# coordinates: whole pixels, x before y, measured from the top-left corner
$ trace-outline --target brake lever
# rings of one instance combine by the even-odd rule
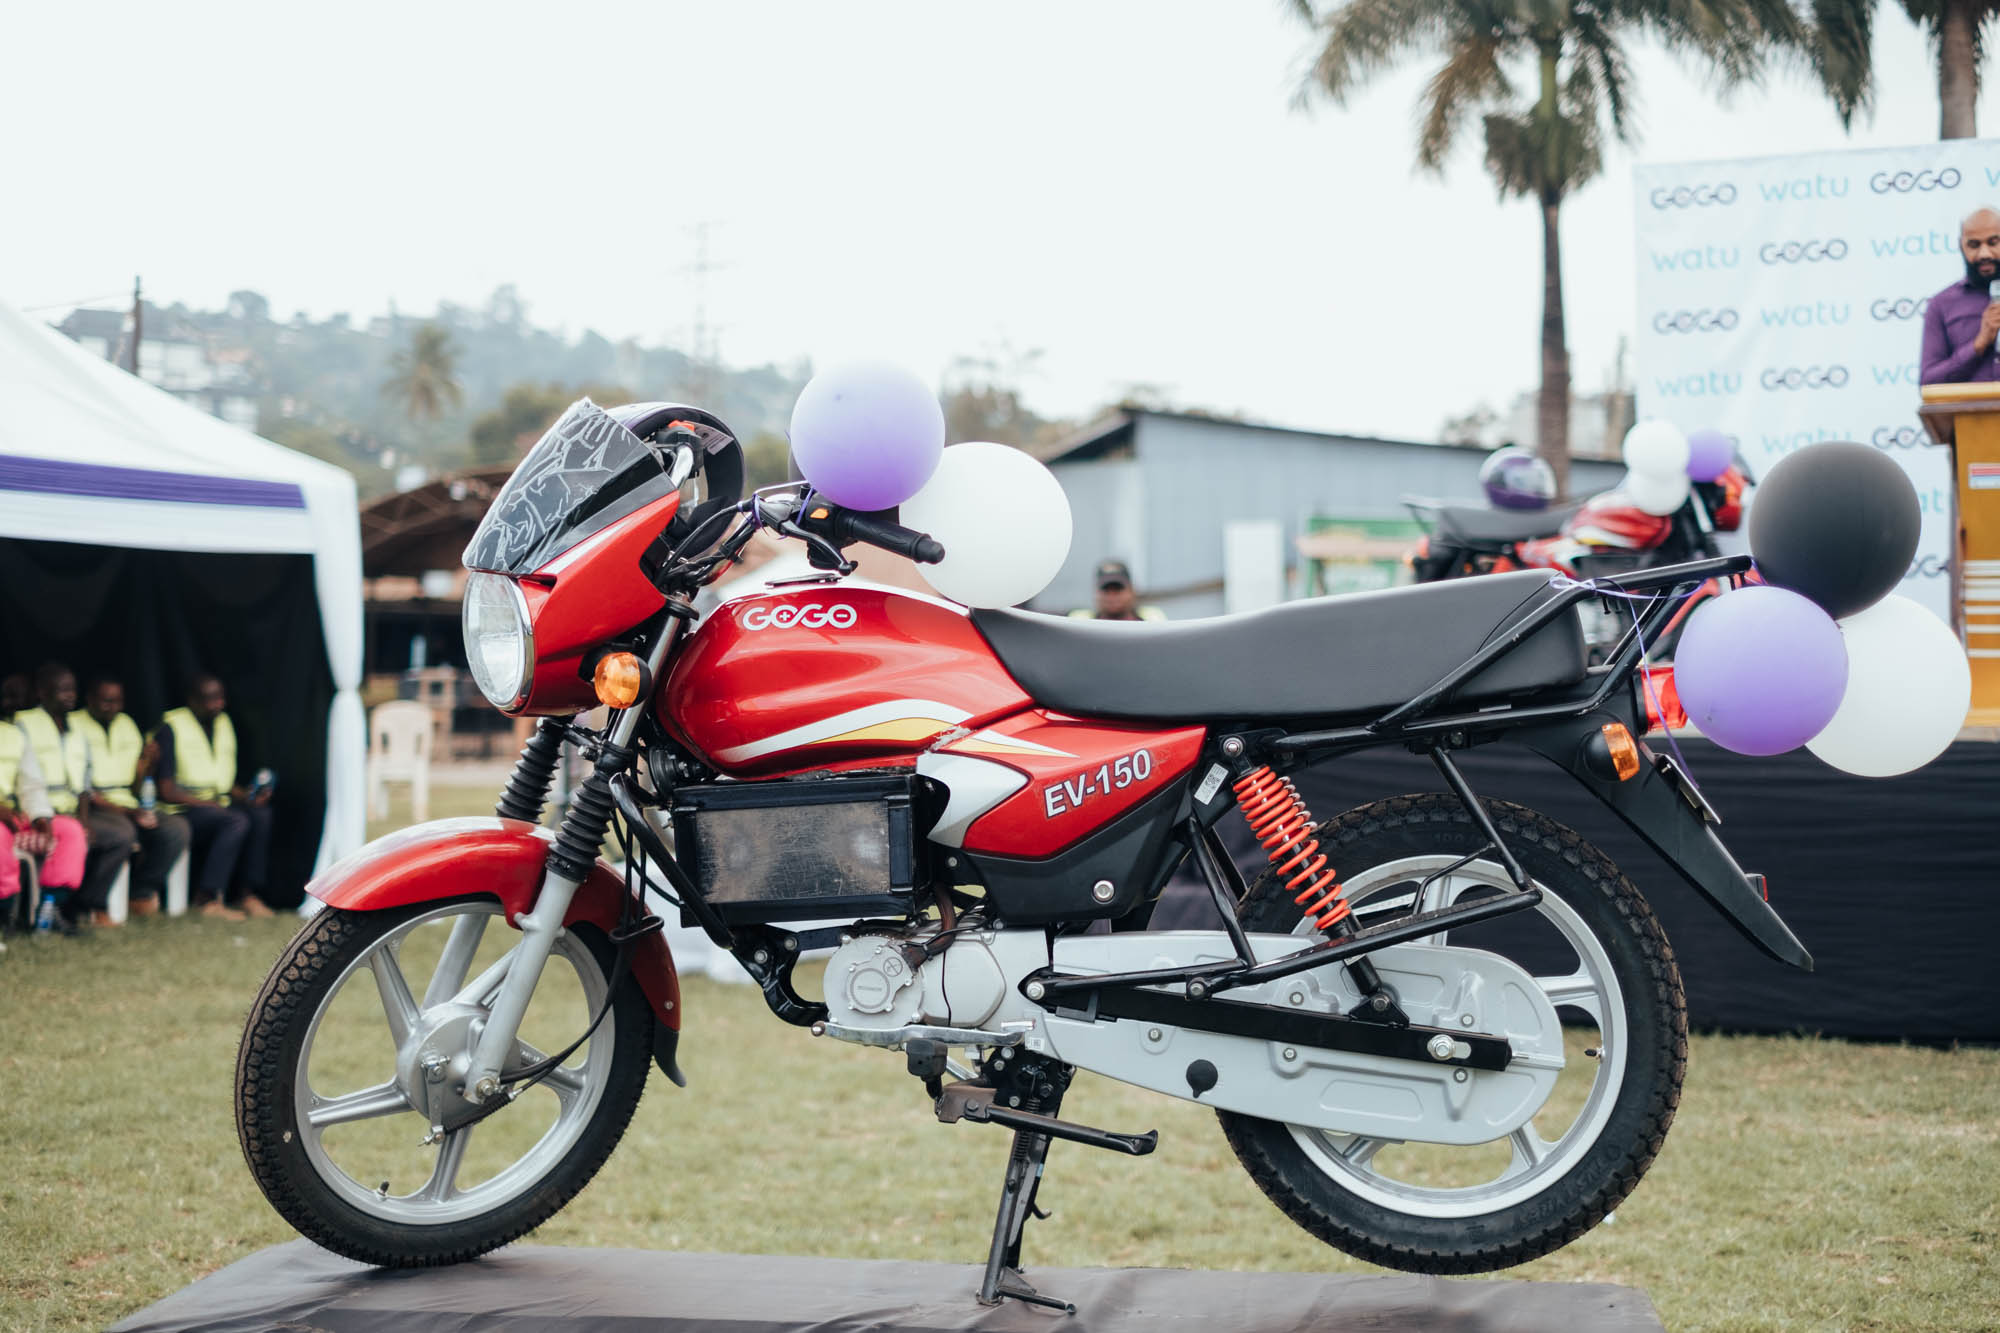
[[[846,558],[840,549],[825,538],[802,527],[793,519],[788,518],[771,525],[780,533],[804,541],[818,558],[813,561],[816,566],[834,571],[843,576],[853,573],[858,566],[855,562]]]

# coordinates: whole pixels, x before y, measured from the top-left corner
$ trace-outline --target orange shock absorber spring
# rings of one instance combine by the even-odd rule
[[[1312,831],[1312,816],[1290,779],[1277,776],[1268,765],[1260,766],[1233,784],[1242,812],[1278,875],[1297,902],[1320,930],[1328,930],[1350,915],[1351,908]]]

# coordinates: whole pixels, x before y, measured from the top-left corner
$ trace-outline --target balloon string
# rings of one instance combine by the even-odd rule
[[[1642,616],[1636,609],[1633,613],[1633,633],[1640,649],[1638,665],[1644,691],[1660,724],[1669,748],[1689,784],[1699,795],[1701,790],[1690,765],[1680,750],[1662,700],[1645,665],[1649,650],[1643,635]],[[1548,586],[1556,590],[1585,589],[1600,596],[1621,599],[1629,602],[1654,601],[1665,595],[1636,593],[1592,579],[1579,580],[1559,574],[1552,576]],[[1667,598],[1670,606],[1694,595],[1698,588]]]

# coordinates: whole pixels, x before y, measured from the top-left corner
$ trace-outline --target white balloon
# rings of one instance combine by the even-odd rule
[[[1058,573],[1068,555],[1072,537],[1072,514],[1063,488],[1046,466],[1018,449],[992,442],[968,442],[947,447],[929,482],[900,507],[901,525],[930,535],[943,545],[947,555],[940,564],[917,566],[931,586],[946,597],[969,606],[991,608],[1016,605],[1038,595]]]
[[[1656,418],[1637,422],[1628,432],[1623,443],[1622,455],[1624,463],[1635,473],[1661,479],[1677,477],[1686,482],[1691,449],[1687,436],[1671,423]]]
[[[1628,472],[1620,487],[1630,498],[1635,506],[1649,514],[1665,517],[1678,511],[1687,500],[1690,490],[1690,481],[1684,472],[1667,475],[1651,475],[1633,470]]]
[[[1968,658],[1954,631],[1920,604],[1901,595],[1891,595],[1840,622],[1850,662],[1848,680],[1839,708],[1826,728],[1806,747],[1831,766],[1864,777],[1894,776],[1921,767],[1942,753],[1956,736],[1969,710],[1971,683]]]

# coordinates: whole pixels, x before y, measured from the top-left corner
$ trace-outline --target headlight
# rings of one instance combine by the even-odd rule
[[[467,579],[462,612],[463,634],[470,669],[480,690],[496,707],[508,711],[524,701],[530,687],[533,658],[532,629],[524,596],[514,580],[493,573],[475,572]]]

